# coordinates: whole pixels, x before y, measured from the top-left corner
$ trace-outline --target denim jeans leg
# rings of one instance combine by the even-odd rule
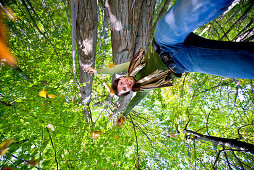
[[[177,63],[181,63],[179,65],[187,71],[190,72],[196,72],[209,74],[226,77],[234,78],[238,78],[253,79],[254,77],[254,52],[250,50],[243,49],[234,49],[224,48],[226,49],[218,48],[219,49],[213,48],[207,48],[197,46],[189,45],[184,45],[173,57]]]
[[[225,11],[229,5],[233,0],[178,0],[173,6],[160,20],[156,25],[155,34],[155,40],[162,50],[166,50],[168,46],[173,45],[178,43],[182,43],[189,34],[191,32],[197,28],[207,23],[215,18]]]

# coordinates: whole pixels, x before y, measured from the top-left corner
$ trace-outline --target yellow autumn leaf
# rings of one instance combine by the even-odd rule
[[[117,120],[117,124],[119,129],[125,122],[126,120],[126,117],[125,116],[120,116]]]
[[[2,156],[6,153],[9,146],[14,140],[8,140],[6,141],[2,143],[1,142],[0,149],[0,155]]]
[[[46,91],[43,89],[40,93],[39,91],[39,96],[46,98],[47,91]]]
[[[54,98],[57,97],[53,94],[49,94],[48,97],[50,98]]]
[[[34,166],[38,165],[39,162],[36,160],[32,159],[28,161],[25,162],[29,165]]]
[[[111,68],[115,66],[115,63],[109,63],[108,66],[108,68]]]
[[[92,132],[92,138],[95,139],[100,138],[100,135],[104,132],[99,131],[96,131]]]

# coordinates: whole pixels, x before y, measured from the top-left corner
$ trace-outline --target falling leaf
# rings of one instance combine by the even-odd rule
[[[6,63],[8,65],[12,66],[16,66],[18,62],[17,61],[15,57],[11,54],[8,48],[6,43],[2,41],[4,40],[0,39],[0,59],[1,59],[0,61]]]
[[[55,130],[54,126],[52,124],[48,124],[47,127],[53,131]]]
[[[105,82],[103,82],[104,85],[110,94],[110,95],[112,98],[115,94],[114,90]]]
[[[120,116],[117,120],[117,124],[119,128],[125,123],[126,119],[126,117],[124,116]]]
[[[113,63],[109,63],[108,66],[108,68],[111,68],[115,66],[115,64]]]
[[[178,137],[174,134],[176,133],[168,133],[167,135],[170,137],[176,138]]]
[[[50,98],[54,98],[57,97],[53,94],[49,94],[48,97]]]
[[[120,136],[116,135],[114,137],[115,139],[119,139],[117,138]]]
[[[5,167],[1,168],[1,170],[14,170],[14,168],[10,167]]]
[[[112,115],[108,115],[108,118],[111,119],[112,119]]]
[[[104,132],[99,131],[96,131],[92,132],[92,138],[95,139],[100,138],[100,135]]]
[[[3,62],[7,64],[8,65],[13,66],[17,66],[18,63],[17,60],[14,55],[12,55],[8,47],[7,40],[7,35],[4,23],[2,20],[1,15],[0,18],[0,62]]]
[[[6,153],[9,146],[14,140],[8,140],[6,141],[2,143],[1,142],[0,149],[0,155],[2,156]]]
[[[29,165],[33,166],[38,165],[38,161],[33,159],[32,159],[28,161],[26,161],[27,165]]]
[[[43,89],[40,93],[39,91],[39,96],[46,98],[47,91],[46,91]]]

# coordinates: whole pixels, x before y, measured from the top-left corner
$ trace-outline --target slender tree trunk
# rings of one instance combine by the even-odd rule
[[[113,62],[116,64],[122,63],[130,61],[132,57],[141,47],[146,50],[150,40],[152,28],[152,23],[154,11],[155,4],[155,0],[138,0],[140,1],[132,0],[106,0],[105,6],[108,8],[110,20],[111,30],[111,38],[112,46]],[[126,107],[131,99],[132,93],[124,97],[120,97],[119,102],[119,107],[114,117],[117,117],[121,111],[125,110]]]
[[[97,1],[95,0],[79,0],[78,2],[77,21],[77,45],[79,61],[80,79],[81,85],[80,89],[82,102],[85,106],[84,107],[84,113],[86,117],[87,122],[91,121],[91,117],[90,112],[88,106],[91,100],[91,96],[93,77],[86,72],[85,69],[86,66],[90,66],[94,67],[95,63],[96,48],[97,36]]]
[[[207,141],[211,141],[211,142],[220,144],[224,146],[232,147],[237,149],[242,150],[246,152],[250,152],[254,154],[254,145],[249,143],[239,141],[235,139],[222,138],[213,136],[209,136],[205,135],[189,130],[184,130],[185,133],[191,134],[199,139],[205,140]]]

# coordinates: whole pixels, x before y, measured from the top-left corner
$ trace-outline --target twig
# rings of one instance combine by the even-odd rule
[[[244,168],[241,161],[235,154],[233,150],[231,150],[232,153],[234,157],[235,157],[242,168],[243,170]]]
[[[131,122],[133,125],[135,135],[136,141],[137,150],[138,164],[138,169],[140,169],[140,168],[139,165],[140,167],[139,163],[139,159],[138,146],[137,134],[136,133],[135,125],[132,118],[131,113],[129,114],[130,116]]]
[[[55,49],[54,45],[53,45],[47,36],[43,33],[42,33],[37,24],[33,18],[29,10],[25,1],[23,0],[21,0],[21,1],[27,12],[35,27],[39,32],[39,33],[43,35],[44,38],[48,40],[51,46],[56,54],[56,55],[58,58],[63,67],[64,67],[64,65],[61,60],[56,50]]]
[[[232,170],[232,169],[229,162],[226,152],[224,152],[224,155],[226,159],[226,161],[230,170]],[[223,145],[223,150],[225,150],[225,147]]]
[[[216,168],[215,167],[215,166],[219,159],[220,155],[220,153],[224,150],[220,150],[217,154],[215,161],[213,165],[213,169],[216,169],[217,169],[217,165]]]
[[[53,140],[52,139],[49,131],[48,128],[46,128],[47,132],[48,132],[51,143],[54,151],[56,164],[57,164],[57,170],[58,170],[58,164],[56,151],[54,147]]]
[[[230,27],[226,33],[224,33],[224,34],[220,39],[220,40],[224,38],[224,37],[228,37],[227,36],[231,30],[232,30],[234,26],[238,25],[240,22],[246,18],[248,12],[251,11],[252,7],[254,3],[253,0],[251,3],[250,1],[250,6],[246,9],[239,19]]]

